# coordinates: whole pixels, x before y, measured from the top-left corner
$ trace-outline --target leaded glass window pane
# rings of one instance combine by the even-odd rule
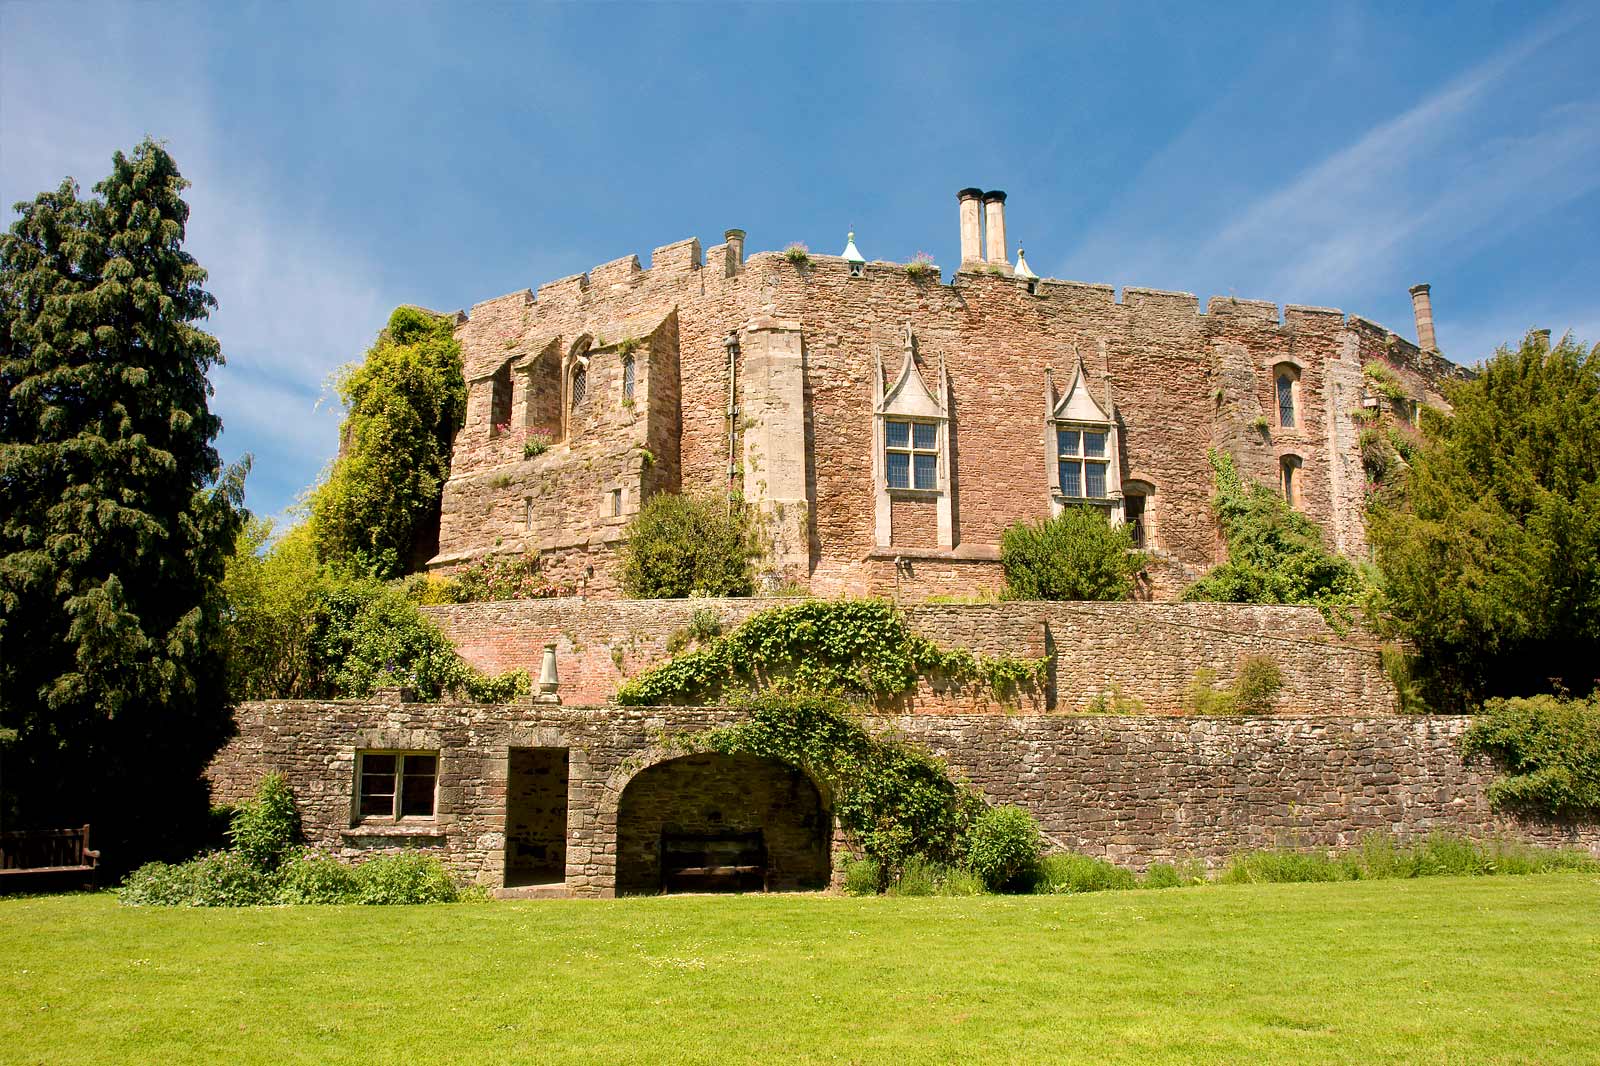
[[[622,361],[623,383],[623,399],[631,402],[634,398],[636,373],[634,360],[632,356],[624,356]]]
[[[888,452],[887,457],[887,479],[889,488],[910,488],[910,455],[905,452]]]
[[[1106,474],[1107,464],[1096,462],[1085,462],[1085,469],[1086,489],[1085,496],[1092,498],[1104,498],[1106,494]]]
[[[914,487],[918,489],[937,489],[937,456],[933,454],[926,454],[918,453],[913,456],[915,478]]]
[[[887,421],[886,426],[886,445],[891,448],[899,448],[904,449],[910,447],[910,423],[893,421]]]
[[[1287,375],[1280,375],[1277,380],[1277,393],[1281,427],[1293,428],[1295,424],[1296,413],[1294,407],[1292,378]]]
[[[1063,456],[1078,456],[1080,452],[1080,433],[1076,430],[1059,430],[1057,434],[1058,444],[1058,455]]]
[[[1078,497],[1082,495],[1080,482],[1081,468],[1079,462],[1069,461],[1060,461],[1058,465],[1060,485],[1062,495],[1070,497]]]
[[[584,402],[586,391],[586,369],[580,365],[573,373],[571,387],[571,406],[574,410]]]
[[[1107,432],[1085,431],[1083,435],[1084,447],[1084,455],[1091,457],[1104,457],[1106,453]]]
[[[917,450],[933,451],[937,448],[937,427],[932,423],[920,423],[912,423],[913,441],[913,447]]]

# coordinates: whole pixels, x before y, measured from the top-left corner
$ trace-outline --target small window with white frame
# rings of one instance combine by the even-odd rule
[[[1103,500],[1108,498],[1107,475],[1109,464],[1108,445],[1109,427],[1073,426],[1058,425],[1056,429],[1057,459],[1057,486],[1061,495],[1069,499]]]
[[[434,819],[437,805],[438,752],[375,750],[358,753],[356,818],[363,821],[402,821],[410,819]]]
[[[938,425],[933,422],[896,419],[885,419],[885,435],[886,478],[889,489],[909,489],[935,491],[939,488],[938,467]]]

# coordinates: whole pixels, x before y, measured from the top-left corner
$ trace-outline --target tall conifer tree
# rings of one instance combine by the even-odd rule
[[[190,846],[208,811],[201,770],[227,734],[219,580],[242,520],[243,466],[223,471],[213,443],[221,424],[209,410],[208,370],[223,361],[217,340],[196,326],[215,305],[202,268],[182,249],[189,210],[180,193],[188,185],[163,147],[146,139],[129,158],[118,152],[94,199],[81,199],[73,181],[16,207],[20,217],[0,240],[0,645],[0,726],[18,733],[0,757],[0,815],[11,825],[68,825],[91,821],[112,868]]]

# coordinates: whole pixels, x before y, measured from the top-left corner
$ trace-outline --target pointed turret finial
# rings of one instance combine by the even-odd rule
[[[1019,253],[1017,262],[1014,272],[1014,276],[1028,280],[1037,280],[1037,276],[1029,267],[1026,262],[1023,248],[1019,244]]]
[[[847,236],[847,244],[842,254],[842,258],[849,263],[858,265],[867,262],[858,250],[854,240],[854,233],[852,229]]]

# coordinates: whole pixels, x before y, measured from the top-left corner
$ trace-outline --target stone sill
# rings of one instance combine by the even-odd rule
[[[372,840],[376,838],[389,838],[400,839],[410,842],[430,842],[444,844],[446,836],[445,828],[436,823],[420,824],[390,823],[363,823],[341,830],[341,836],[348,840]]]
[[[999,545],[964,544],[951,548],[876,546],[867,555],[868,559],[952,560],[957,561],[998,562],[1001,557]]]
[[[936,500],[944,495],[944,491],[940,489],[920,489],[900,487],[888,487],[886,491],[891,498],[918,500]]]

